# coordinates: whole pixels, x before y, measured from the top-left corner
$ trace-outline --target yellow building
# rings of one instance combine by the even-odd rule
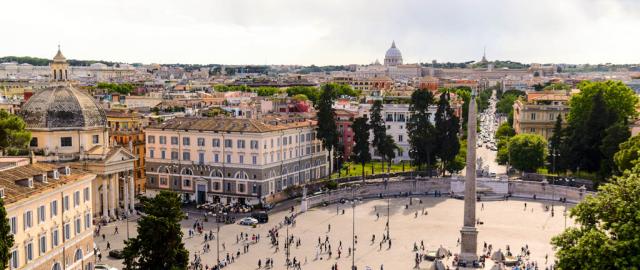
[[[134,163],[133,173],[135,186],[135,194],[142,194],[145,190],[146,175],[145,174],[145,137],[143,127],[146,126],[144,117],[135,112],[111,110],[107,112],[107,120],[109,128],[109,135],[110,144],[116,144],[127,148],[137,159]]]
[[[521,98],[515,101],[513,107],[513,127],[517,135],[525,133],[536,134],[543,136],[547,141],[553,134],[553,129],[558,115],[561,115],[564,124],[566,121],[567,115],[569,111],[569,106],[568,102],[572,92],[568,91],[545,91],[541,92],[536,92],[528,93],[525,99]]]
[[[9,269],[48,269],[59,270],[63,269],[84,270],[91,270],[94,266],[94,251],[92,205],[92,182],[97,175],[74,170],[64,165],[37,163],[30,163],[28,159],[22,158],[28,165],[21,165],[20,157],[11,159],[0,159],[4,169],[0,172],[0,195],[4,200],[11,232],[14,237],[14,244],[10,251]]]

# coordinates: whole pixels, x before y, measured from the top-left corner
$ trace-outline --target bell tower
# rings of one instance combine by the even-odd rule
[[[68,81],[68,68],[69,64],[68,64],[66,59],[62,53],[61,52],[59,44],[58,46],[58,50],[56,55],[54,56],[53,61],[50,66],[52,77],[51,75],[52,81]]]

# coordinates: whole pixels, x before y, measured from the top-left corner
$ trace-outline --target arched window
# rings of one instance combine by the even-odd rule
[[[60,263],[56,262],[57,263],[54,263],[51,269],[54,270],[61,270],[61,268]]]
[[[218,177],[222,178],[223,177],[223,173],[219,170],[215,169],[217,170],[212,170],[210,174],[210,177]]]
[[[74,262],[77,261],[81,260],[83,256],[82,250],[81,249],[77,249],[75,253],[74,260]]]
[[[186,175],[193,175],[193,173],[192,169],[188,168],[183,168],[181,174]]]
[[[247,179],[249,178],[247,173],[243,171],[241,171],[237,172],[234,176],[234,178],[239,179]]]

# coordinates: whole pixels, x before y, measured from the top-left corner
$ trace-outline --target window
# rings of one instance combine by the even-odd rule
[[[149,152],[149,158],[154,158],[154,149],[150,149]]]
[[[17,232],[17,219],[15,216],[10,218],[10,230],[11,234],[15,235]]]
[[[189,179],[185,179],[184,182],[184,186],[186,187],[190,187],[191,185],[191,184]]]
[[[165,150],[161,150],[161,159],[166,159],[166,151]]]
[[[190,159],[190,152],[183,152],[183,160],[189,161]]]
[[[99,142],[99,135],[93,135],[92,138],[93,144],[98,144]]]
[[[252,156],[252,163],[253,165],[257,165],[257,156]]]
[[[405,122],[405,115],[403,114],[398,114],[397,117],[397,121],[400,122]]]
[[[52,230],[51,234],[52,242],[52,247],[54,247],[58,246],[59,242],[59,238],[58,229],[57,227],[53,229]]]
[[[231,155],[229,154],[227,154],[226,158],[226,162],[229,163],[231,163]]]
[[[171,154],[171,160],[178,160],[179,156],[178,152],[176,151],[172,151]]]
[[[39,253],[40,255],[44,255],[44,253],[46,253],[47,246],[46,239],[46,235],[41,235],[39,239]]]
[[[403,135],[399,135],[398,137],[398,141],[401,142],[403,142]]]
[[[204,164],[204,158],[205,160],[204,153],[200,152],[199,154],[198,152],[198,161],[200,165]]]
[[[70,224],[68,223],[64,225],[64,227],[63,236],[65,240],[69,240],[70,239],[70,235],[71,231]]]
[[[23,216],[23,220],[24,228],[25,230],[31,228],[33,224],[32,223],[32,211],[26,211]]]
[[[33,260],[33,247],[32,242],[30,242],[25,245],[25,247],[26,261],[28,262],[32,260]]]
[[[243,155],[239,155],[239,163],[242,164],[244,163],[244,156]]]
[[[244,149],[245,147],[245,140],[238,140],[237,143],[237,147],[240,149]]]
[[[75,207],[79,206],[80,202],[80,191],[75,191],[74,194],[74,207]]]
[[[69,210],[69,196],[67,195],[68,196],[64,196],[63,201],[63,208],[66,212],[67,211]]]
[[[250,148],[253,149],[258,149],[258,141],[256,140],[251,140],[250,143]]]
[[[534,128],[530,128],[530,132],[533,133],[537,132],[536,131],[536,129]]]
[[[38,147],[38,138],[35,137],[31,139],[30,143],[30,147]]]
[[[76,235],[80,234],[82,226],[81,224],[81,220],[79,217],[75,219],[75,231]]]
[[[386,114],[386,118],[385,121],[390,122],[394,121],[393,120],[393,114]]]
[[[219,154],[214,154],[214,162],[217,163],[219,162]]]
[[[171,144],[174,145],[178,145],[178,138],[179,137],[173,136],[171,138]]]
[[[220,140],[218,139],[213,139],[212,142],[213,147],[220,147]]]
[[[159,143],[162,144],[166,144],[166,136],[159,136]]]
[[[149,143],[155,143],[155,136],[151,135],[149,135],[147,141]]]
[[[84,191],[84,202],[86,202],[90,200],[90,191],[89,187],[85,187],[87,188],[84,188],[83,193]]]
[[[37,216],[38,224],[45,221],[46,215],[45,211],[45,207],[46,206],[42,205],[38,207],[37,212]]]
[[[91,215],[90,213],[86,213],[85,216],[85,227],[86,229],[90,228],[92,224]]]
[[[227,148],[232,148],[232,140],[228,139],[227,138],[224,142],[224,147]]]
[[[59,140],[61,140],[61,147],[71,147],[72,145],[72,138],[70,137],[63,137]]]
[[[300,142],[305,142],[305,135],[303,134],[301,135],[300,136]]]
[[[197,141],[197,146],[205,146],[205,139],[203,138],[198,138]]]
[[[213,185],[213,189],[215,190],[219,190],[220,188],[220,183],[218,182],[214,182]]]
[[[17,250],[13,250],[11,253],[11,260],[10,265],[11,263],[11,269],[17,269],[19,265],[19,257],[18,252]]]
[[[239,192],[245,192],[245,185],[243,184],[239,184],[238,187]]]
[[[536,120],[536,113],[531,113],[531,120]]]
[[[55,201],[51,201],[50,206],[50,215],[53,219],[54,216],[57,216],[57,200],[53,200]]]
[[[181,143],[185,146],[189,146],[190,144],[190,138],[188,137],[183,137],[182,140],[183,138],[183,143]]]

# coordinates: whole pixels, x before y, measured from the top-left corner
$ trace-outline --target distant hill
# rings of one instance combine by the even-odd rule
[[[503,61],[497,60],[496,61],[488,62],[493,64],[495,69],[507,68],[510,69],[525,69],[529,67],[530,65],[512,61],[508,60]],[[477,62],[472,65],[473,68],[487,68],[488,64],[489,63],[483,63]]]
[[[30,64],[36,66],[47,66],[51,61],[50,59],[33,57],[25,56],[21,57],[17,56],[7,56],[0,58],[0,63],[7,62],[16,62],[20,64],[25,63]],[[67,62],[72,66],[88,66],[95,63],[103,63],[109,66],[112,66],[120,63],[116,62],[107,61],[89,60],[84,60],[68,59]]]

